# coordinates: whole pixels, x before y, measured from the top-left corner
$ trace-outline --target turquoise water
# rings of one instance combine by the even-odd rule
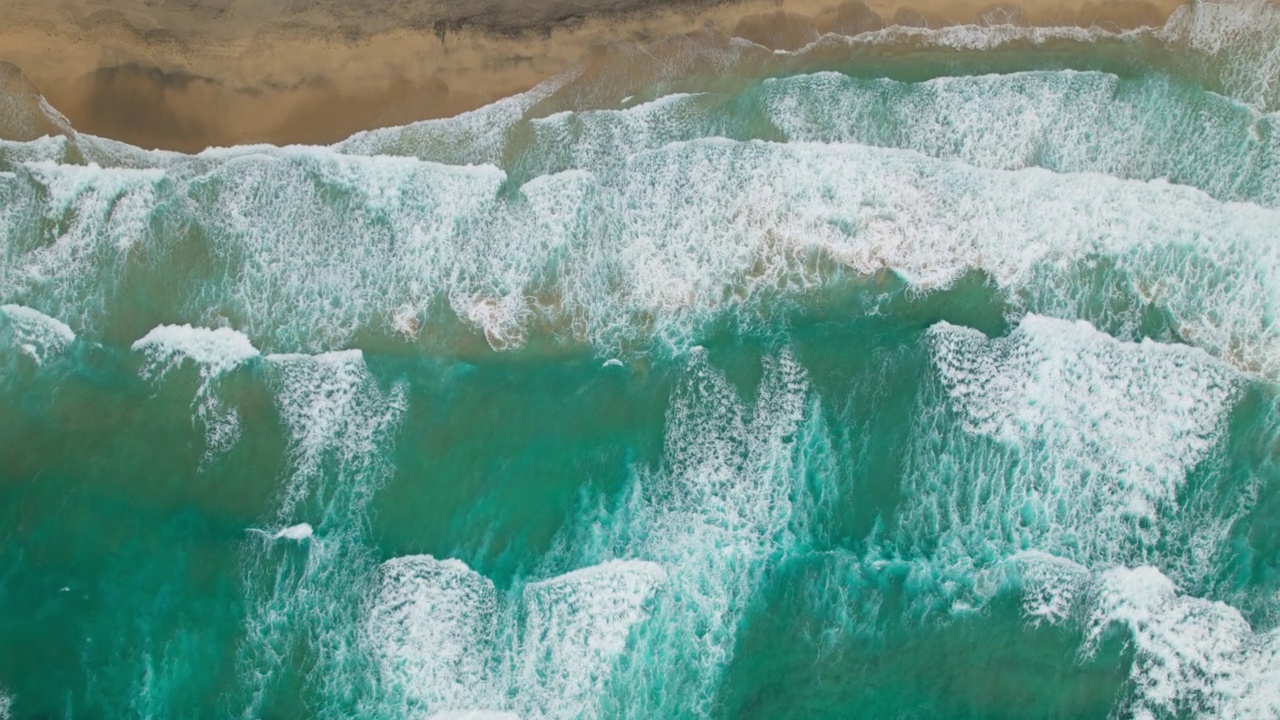
[[[1280,70],[1280,12],[1249,2],[1184,9],[1164,28],[1129,33],[1011,28],[891,29],[778,55],[739,41],[673,41],[639,64],[625,51],[467,116],[360,134],[332,148],[227,147],[192,156],[144,151],[84,134],[0,145],[0,718],[1166,718],[1280,717]]]

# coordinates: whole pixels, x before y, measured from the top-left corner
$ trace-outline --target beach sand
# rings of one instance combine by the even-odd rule
[[[0,0],[0,62],[1,103],[36,105],[42,94],[76,129],[145,147],[195,151],[211,146],[253,143],[331,143],[364,129],[450,116],[525,90],[604,48],[627,44],[640,47],[665,37],[693,34],[742,37],[772,49],[797,49],[825,33],[855,34],[893,24],[938,26],[961,23],[1098,26],[1115,29],[1161,24],[1180,3],[1175,0],[1085,2],[1066,0],[1011,5],[913,0],[909,7],[893,0],[744,0],[738,3],[697,0],[167,0],[70,0],[59,5],[41,0]],[[60,118],[42,120],[0,105],[0,137],[23,139],[65,129]]]

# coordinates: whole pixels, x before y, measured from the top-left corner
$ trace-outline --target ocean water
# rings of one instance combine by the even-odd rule
[[[459,117],[362,133],[332,147],[233,147],[186,157],[75,134],[0,145],[0,718],[523,718],[1278,718],[1280,707],[1280,6],[1250,0],[1186,6],[1165,27],[1129,32],[1011,27],[893,28],[784,53],[725,38],[686,38],[602,55],[527,93]]]

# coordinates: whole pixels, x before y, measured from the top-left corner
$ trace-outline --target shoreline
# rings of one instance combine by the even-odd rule
[[[13,104],[18,94],[37,104],[40,94],[77,130],[147,148],[195,152],[210,146],[253,144],[329,144],[360,131],[455,115],[529,89],[602,48],[621,43],[648,44],[668,37],[707,32],[744,38],[770,49],[795,50],[827,33],[853,35],[895,24],[935,27],[965,23],[1095,27],[1113,30],[1162,25],[1182,0],[1063,0],[1012,5],[914,0],[910,7],[895,0],[742,0],[736,3],[713,0],[497,0],[484,4],[468,0],[319,0],[304,7],[284,0],[174,0],[151,7],[146,0],[79,0],[59,7],[28,0],[0,0],[0,9],[9,21],[0,32],[0,60],[16,66],[0,73],[0,92]],[[0,138],[55,132],[59,122],[38,123],[0,119]]]

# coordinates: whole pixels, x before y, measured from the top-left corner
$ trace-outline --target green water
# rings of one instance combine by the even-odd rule
[[[683,48],[637,77],[626,56],[462,117],[364,133],[332,148],[230,147],[193,156],[148,152],[88,135],[0,145],[0,718],[1275,718],[1280,710],[1280,222],[1280,17],[1270,5],[1195,5],[1162,28],[1123,35],[1011,28],[892,29],[777,56],[742,44]]]

